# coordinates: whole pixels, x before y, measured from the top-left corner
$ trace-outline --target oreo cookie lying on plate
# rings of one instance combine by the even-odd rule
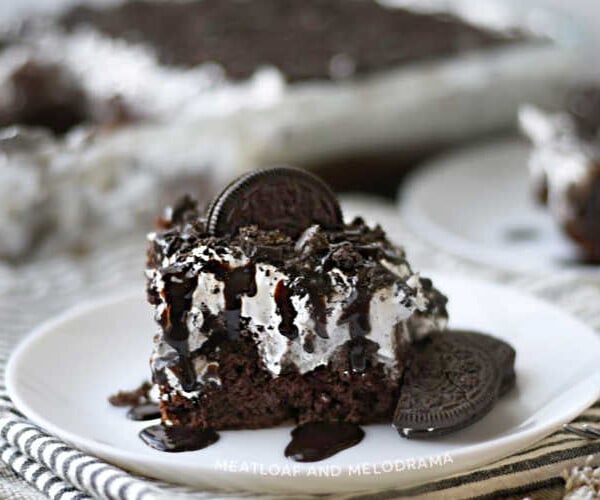
[[[444,435],[464,428],[486,415],[492,408],[500,396],[508,392],[515,382],[514,362],[516,353],[511,346],[493,337],[475,332],[460,331],[434,332],[415,345],[404,375],[393,423],[401,435],[408,438],[426,438]]]

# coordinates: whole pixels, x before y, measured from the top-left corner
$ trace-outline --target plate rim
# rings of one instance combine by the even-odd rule
[[[17,409],[23,413],[25,417],[46,432],[55,435],[79,449],[124,470],[147,476],[147,472],[140,472],[136,465],[126,462],[139,462],[156,468],[169,461],[168,454],[164,457],[150,457],[141,455],[137,452],[98,442],[89,438],[70,431],[47,419],[20,397],[17,380],[19,360],[40,340],[64,323],[82,316],[99,308],[126,301],[140,298],[140,290],[129,287],[114,293],[93,299],[88,299],[43,322],[24,337],[11,354],[6,367],[5,380],[8,394]],[[600,398],[600,366],[598,369],[576,384],[569,386],[570,389],[584,383],[588,384],[593,381],[597,389],[594,395],[590,394],[587,400],[551,419],[546,419],[545,425],[517,431],[509,440],[510,449],[496,454],[490,452],[497,443],[503,448],[507,446],[505,434],[501,434],[493,438],[462,447],[452,452],[453,460],[458,463],[466,456],[486,451],[488,458],[474,467],[481,467],[515,453],[551,434],[563,424],[574,419]],[[580,325],[596,342],[600,342],[592,328],[574,315],[546,300],[506,284],[484,279],[467,277],[454,273],[431,272],[434,277],[476,284],[480,286],[496,288],[556,309]],[[359,492],[373,489],[373,485],[360,487],[360,481],[352,481],[352,476],[342,475],[336,479],[344,478],[351,488],[344,488],[345,492]],[[187,464],[176,464],[186,470],[214,473],[216,469],[202,464],[193,466]],[[225,470],[218,473],[244,478],[255,479],[259,474],[255,472],[238,471],[234,472]],[[282,492],[279,486],[274,482],[264,487],[252,487],[246,491],[265,492]],[[435,481],[454,474],[466,472],[465,466],[439,474],[428,481]],[[315,490],[305,490],[313,493],[329,493],[343,491],[337,488],[319,487]],[[527,422],[557,398],[552,399],[521,423]],[[399,485],[402,488],[424,484],[422,480]],[[305,472],[293,478],[300,479],[307,477]],[[388,477],[398,477],[396,472],[387,473]],[[291,487],[288,493],[299,491]],[[154,477],[169,484],[171,481]],[[221,490],[231,490],[231,487],[225,486]],[[187,483],[176,483],[185,487]],[[233,491],[241,489],[234,487]]]

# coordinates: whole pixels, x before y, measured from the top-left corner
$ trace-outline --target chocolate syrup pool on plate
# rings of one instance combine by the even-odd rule
[[[317,422],[302,425],[295,428],[292,432],[292,440],[285,449],[285,456],[297,462],[316,462],[330,457],[343,450],[351,447],[361,442],[364,437],[364,431],[357,425],[346,423],[329,423]],[[204,430],[181,426],[168,427],[158,424],[147,427],[140,431],[139,436],[145,444],[159,451],[170,452],[196,451],[207,447],[219,441],[219,434],[211,429]]]
[[[196,451],[207,447],[215,443],[219,440],[219,434],[211,429],[195,429],[183,426],[177,426],[169,427],[158,424],[144,428],[138,435],[148,446],[160,451],[171,452]]]
[[[301,425],[295,428],[292,432],[292,440],[285,449],[285,456],[293,460],[300,462],[313,462],[322,460],[332,456],[339,452],[356,445],[361,442],[365,434],[362,428],[354,424],[341,422],[337,423],[316,422]]]

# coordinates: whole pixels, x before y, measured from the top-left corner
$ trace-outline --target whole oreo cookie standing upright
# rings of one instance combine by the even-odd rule
[[[288,167],[280,167],[251,172],[239,178],[226,187],[215,199],[209,208],[208,215],[208,231],[218,237],[227,234],[234,234],[239,227],[255,225],[264,230],[280,230],[291,237],[296,237],[313,224],[317,224],[326,229],[337,229],[343,226],[343,217],[337,198],[330,188],[317,177],[305,171]]]

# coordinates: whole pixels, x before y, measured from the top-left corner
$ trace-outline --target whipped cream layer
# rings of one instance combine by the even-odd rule
[[[255,229],[228,242],[200,237],[198,243],[171,252],[170,248],[181,234],[153,234],[150,238],[155,256],[161,256],[148,271],[150,295],[155,306],[156,319],[164,328],[157,336],[151,364],[156,381],[187,397],[199,396],[206,384],[219,384],[218,363],[206,356],[206,347],[220,335],[232,340],[241,337],[251,338],[255,344],[263,369],[275,377],[291,371],[303,374],[328,365],[341,356],[351,356],[348,364],[354,372],[364,369],[364,363],[382,363],[389,377],[396,379],[401,374],[402,346],[434,329],[443,329],[446,323],[445,298],[431,287],[431,283],[411,271],[402,251],[389,243],[379,228],[370,229],[360,219],[333,234],[313,225],[296,242],[274,234],[273,246],[266,250],[264,239],[267,235],[256,236]],[[184,312],[175,304],[182,299],[173,291],[177,286],[185,288],[188,301]],[[167,331],[179,322],[181,327],[179,334]],[[191,370],[192,381],[181,374]],[[183,239],[190,239],[189,227]],[[180,340],[187,333],[184,347]]]

